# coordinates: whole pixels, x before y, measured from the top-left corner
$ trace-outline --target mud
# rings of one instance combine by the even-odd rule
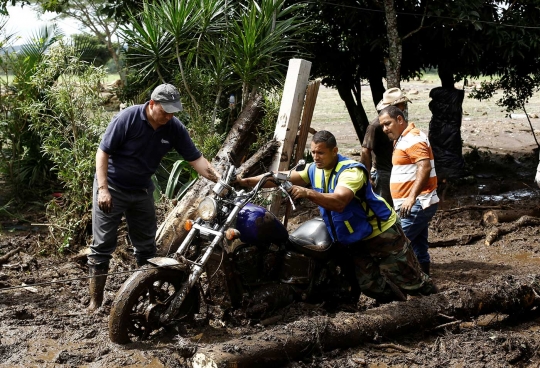
[[[237,338],[250,340],[255,333],[265,337],[264,332],[310,317],[330,318],[337,324],[351,313],[360,313],[375,306],[371,299],[362,296],[358,305],[342,305],[335,309],[326,309],[324,304],[295,303],[262,320],[223,312],[214,307],[204,305],[194,324],[160,331],[149,340],[121,346],[110,342],[108,336],[108,316],[115,293],[136,267],[129,248],[124,243],[116,252],[110,268],[103,307],[92,314],[85,312],[89,302],[86,276],[88,272],[84,257],[71,254],[64,256],[44,256],[42,245],[45,235],[43,227],[29,226],[1,218],[2,230],[0,234],[0,257],[19,246],[23,250],[0,266],[0,367],[182,367],[187,365],[186,357],[191,356],[198,347],[221,343],[229,353],[242,354],[242,346],[226,343]],[[311,349],[304,359],[287,363],[287,367],[518,367],[540,366],[540,310],[534,310],[513,315],[493,314],[458,321],[441,321],[441,328],[416,331],[394,337],[376,335],[370,343],[353,348],[343,348],[327,351]],[[532,209],[540,204],[540,190],[532,184],[538,157],[530,146],[505,147],[505,152],[481,152],[469,178],[460,182],[449,183],[444,192],[444,199],[431,225],[430,239],[433,243],[489,230],[482,223],[483,210],[472,206],[497,206],[516,209]],[[524,226],[511,233],[500,236],[491,246],[485,246],[483,237],[464,245],[432,248],[432,277],[443,292],[481,282],[489,283],[497,276],[540,274],[540,226]],[[301,202],[289,222],[290,229],[318,214],[316,206]],[[501,146],[492,137],[477,146],[496,147]],[[306,326],[306,333],[313,333],[313,326]],[[499,124],[498,130],[508,129]]]

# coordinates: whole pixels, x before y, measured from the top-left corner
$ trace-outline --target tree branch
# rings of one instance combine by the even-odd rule
[[[412,31],[402,38],[402,40],[404,40],[416,33],[422,29],[428,27],[423,27],[424,21],[426,17],[428,8],[427,4],[427,0],[423,16],[422,17],[421,22],[418,28]]]

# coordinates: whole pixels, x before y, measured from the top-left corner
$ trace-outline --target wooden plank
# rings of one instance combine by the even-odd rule
[[[294,156],[295,164],[303,157],[307,142],[308,134],[311,128],[311,123],[316,102],[320,85],[322,79],[320,78],[310,82],[307,88],[306,95],[300,126],[299,133],[296,139],[296,147]],[[288,219],[292,205],[288,202],[283,221],[284,226],[287,227]]]
[[[319,89],[322,80],[323,79],[319,78],[315,80],[310,82],[308,86],[306,94],[306,98],[304,106],[296,148],[294,157],[296,162],[303,157],[304,151],[307,144],[308,133],[310,132],[311,128],[311,123]]]
[[[298,132],[298,128],[305,98],[311,66],[311,62],[301,59],[290,59],[289,65],[284,87],[276,128],[274,135],[274,139],[281,143],[275,155],[269,170],[276,171],[281,171],[289,169],[290,164],[294,148],[294,143]],[[280,207],[281,195],[276,195],[269,210],[275,214],[278,213]]]

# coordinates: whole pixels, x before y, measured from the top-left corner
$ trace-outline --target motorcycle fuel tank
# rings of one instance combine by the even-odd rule
[[[249,203],[239,212],[236,223],[236,228],[240,233],[240,240],[245,243],[278,243],[286,241],[288,238],[288,234],[286,229],[280,221],[270,212],[262,207]]]

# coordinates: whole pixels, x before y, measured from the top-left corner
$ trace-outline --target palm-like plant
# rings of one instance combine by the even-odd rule
[[[167,70],[171,56],[171,50],[174,40],[171,34],[167,32],[163,25],[157,18],[157,8],[145,2],[143,6],[143,11],[139,14],[128,13],[128,15],[131,21],[119,28],[125,41],[129,46],[128,55],[132,63],[131,67],[138,71],[142,78],[146,78],[154,72],[156,72],[163,83],[165,82],[163,72]]]
[[[201,117],[199,105],[187,82],[185,74],[185,64],[195,59],[195,67],[209,68],[216,79],[216,101],[219,101],[220,91],[227,85],[238,84],[242,86],[243,102],[263,86],[275,85],[282,79],[286,64],[284,59],[298,52],[302,32],[306,31],[305,22],[301,21],[296,12],[300,9],[300,3],[285,7],[285,0],[270,0],[250,1],[248,6],[239,5],[235,1],[233,5],[224,0],[163,0],[151,4],[145,3],[142,14],[130,14],[130,25],[122,27],[123,36],[130,47],[127,54],[128,59],[136,60],[138,69],[142,71],[156,70],[158,57],[168,61],[172,56],[176,58],[185,89],[189,95],[199,121]],[[164,48],[160,48],[156,38],[147,37],[151,29],[165,30],[167,35],[173,39],[173,43]],[[232,80],[224,84],[225,78]],[[162,33],[152,30],[153,34]]]

